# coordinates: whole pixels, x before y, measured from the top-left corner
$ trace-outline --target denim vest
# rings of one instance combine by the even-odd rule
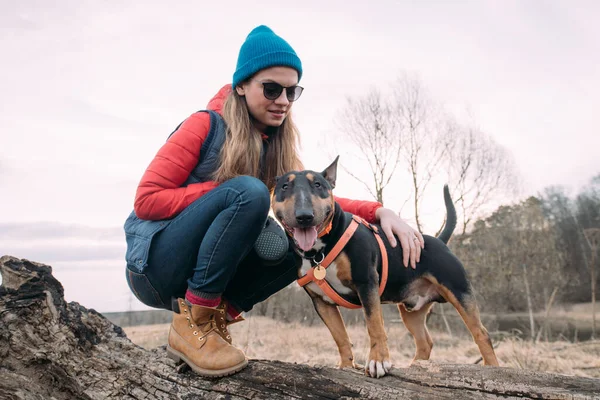
[[[126,258],[127,266],[137,272],[142,273],[148,264],[148,257],[152,240],[155,234],[164,229],[174,219],[158,220],[154,221],[150,220],[142,220],[137,217],[133,210],[125,222],[124,227],[126,236],[127,248],[125,258]],[[201,148],[199,161],[186,180],[182,185],[182,188],[190,184],[208,181],[218,166],[220,151],[224,143],[226,126],[222,117],[217,113],[211,110],[201,110],[200,112],[208,112],[210,116],[210,130]],[[169,137],[178,130],[181,124],[168,136]]]

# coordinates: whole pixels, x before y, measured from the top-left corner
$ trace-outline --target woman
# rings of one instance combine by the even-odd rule
[[[174,310],[167,350],[172,358],[185,361],[197,373],[204,376],[222,376],[234,373],[248,364],[244,353],[232,345],[227,325],[244,320],[240,315],[297,279],[298,259],[285,242],[281,258],[271,263],[253,248],[265,226],[275,177],[291,170],[303,169],[297,153],[298,133],[290,115],[292,105],[300,96],[303,90],[298,84],[302,75],[301,61],[290,45],[266,26],[259,26],[250,32],[240,50],[232,84],[224,86],[208,104],[207,111],[194,113],[175,130],[147,168],[137,189],[133,211],[125,223],[127,242],[127,281],[132,291],[140,301],[152,307]],[[423,242],[422,236],[401,220],[393,211],[383,208],[380,203],[335,198],[344,210],[381,224],[393,244],[396,233],[413,267],[418,260]],[[266,229],[274,230],[275,223],[271,223]]]

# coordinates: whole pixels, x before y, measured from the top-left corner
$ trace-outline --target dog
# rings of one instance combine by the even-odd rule
[[[342,237],[347,236],[346,230],[356,217],[343,211],[335,201],[332,191],[336,182],[338,156],[333,163],[320,173],[309,170],[289,172],[277,178],[272,195],[272,212],[290,237],[293,248],[303,258],[298,277],[326,274],[325,278],[313,278],[304,288],[312,300],[315,309],[328,328],[336,343],[340,354],[339,368],[356,368],[350,340],[336,302],[332,301],[321,284],[331,287],[342,303],[362,305],[370,341],[370,350],[365,367],[365,375],[379,378],[389,372],[392,366],[390,359],[381,306],[382,303],[396,303],[406,328],[413,336],[416,349],[413,361],[429,359],[433,344],[426,325],[426,318],[434,302],[448,302],[453,305],[464,321],[481,353],[484,365],[499,366],[487,329],[482,324],[472,287],[462,264],[446,245],[456,225],[456,214],[447,186],[444,187],[447,221],[444,229],[438,238],[424,235],[425,246],[415,269],[404,267],[401,246],[391,247],[384,234],[379,234],[377,225],[358,223],[354,233],[331,263],[324,273],[320,265]],[[384,262],[388,264],[385,288],[381,293],[380,282]]]

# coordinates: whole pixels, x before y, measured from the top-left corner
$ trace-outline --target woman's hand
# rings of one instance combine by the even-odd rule
[[[416,263],[420,261],[421,250],[424,248],[424,239],[420,232],[411,227],[392,210],[382,207],[375,211],[375,216],[378,220],[392,247],[397,247],[396,236],[399,238],[403,253],[403,263],[405,267],[408,267],[410,261],[411,268],[416,269]]]

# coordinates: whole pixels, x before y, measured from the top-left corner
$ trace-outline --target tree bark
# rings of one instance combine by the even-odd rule
[[[65,303],[62,285],[52,275],[52,267],[4,255],[0,260],[3,284],[0,288],[0,399],[193,399],[197,398],[216,399],[393,399],[402,398],[419,399],[444,398],[467,399],[522,398],[549,399],[600,399],[600,380],[518,370],[467,365],[443,365],[426,362],[407,369],[394,369],[390,375],[378,380],[366,377],[360,372],[253,359],[247,368],[233,376],[214,379],[204,379],[190,372],[178,372],[175,363],[166,357],[164,349],[146,350],[130,342],[120,327],[114,325],[96,311],[87,309],[75,302]]]

